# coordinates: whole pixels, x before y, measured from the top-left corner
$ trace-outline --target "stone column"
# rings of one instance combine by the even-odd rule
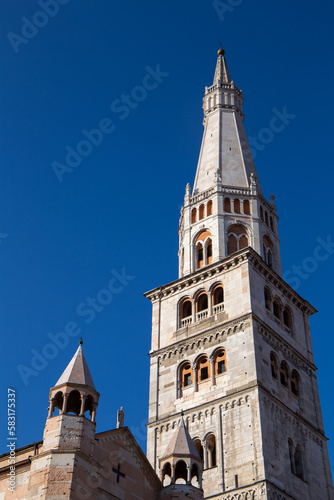
[[[190,465],[187,465],[187,484],[191,484],[191,462]]]
[[[197,374],[198,376],[197,369],[197,365],[195,362],[192,366],[194,382],[194,392],[197,392],[198,390],[198,381]]]
[[[51,418],[54,410],[54,398],[51,398],[50,401],[50,405],[48,409],[49,410],[48,417],[49,418]]]
[[[205,440],[202,442],[203,450],[203,468],[204,470],[208,468],[208,459],[207,448],[207,444]]]
[[[86,395],[84,394],[80,394],[81,402],[81,404],[79,416],[84,416],[85,414],[85,409]]]
[[[92,407],[93,406],[91,417],[91,422],[95,423],[96,419],[96,409],[98,405],[96,404],[98,403],[93,403]]]
[[[62,414],[66,414],[67,410],[68,399],[69,397],[69,393],[65,393],[64,395],[63,406],[61,413]]]
[[[171,466],[171,484],[175,484],[175,466],[173,463]]]
[[[215,370],[215,360],[214,356],[210,356],[209,361],[210,361],[211,377],[211,384],[213,387],[216,383]]]

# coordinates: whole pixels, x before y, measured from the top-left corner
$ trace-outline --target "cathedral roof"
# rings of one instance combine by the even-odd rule
[[[95,390],[94,382],[93,381],[86,361],[84,355],[82,347],[82,343],[81,342],[75,354],[70,362],[57,382],[55,386],[58,386],[63,384],[70,383],[80,385],[85,385],[90,387]]]
[[[162,458],[166,458],[173,455],[182,456],[184,457],[188,456],[192,456],[200,460],[201,460],[196,448],[191,438],[184,421],[183,417],[181,417],[181,421],[170,442]]]

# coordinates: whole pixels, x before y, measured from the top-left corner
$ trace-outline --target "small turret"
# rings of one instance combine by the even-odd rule
[[[54,387],[50,388],[48,415],[45,428],[43,445],[44,449],[70,448],[80,449],[83,453],[91,454],[94,446],[96,409],[98,405],[99,394],[96,390],[86,361],[83,352],[81,339],[78,349]]]
[[[190,436],[184,421],[182,413],[179,426],[175,432],[164,454],[159,460],[160,474],[161,480],[166,488],[161,492],[160,497],[166,499],[182,499],[186,496],[190,499],[198,500],[203,499],[202,480],[203,463]]]

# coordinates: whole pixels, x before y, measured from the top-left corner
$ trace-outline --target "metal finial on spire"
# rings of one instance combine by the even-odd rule
[[[220,47],[221,47],[218,51],[218,56],[220,55],[224,56],[225,55],[225,51],[224,49],[221,41],[219,41]]]
[[[81,336],[79,341],[79,345],[82,345],[83,343],[83,337]]]

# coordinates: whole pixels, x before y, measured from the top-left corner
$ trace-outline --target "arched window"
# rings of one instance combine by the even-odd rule
[[[194,442],[194,444],[199,455],[202,460],[203,462],[204,460],[204,452],[202,444],[200,439],[195,439]]]
[[[293,370],[291,376],[290,383],[291,389],[291,393],[296,397],[300,396],[299,395],[299,375],[297,371],[295,370]]]
[[[212,215],[213,209],[213,202],[210,200],[207,204],[207,216],[208,216]]]
[[[270,356],[270,360],[271,370],[272,378],[276,380],[277,378],[277,359],[274,353],[271,353]]]
[[[276,297],[273,302],[273,312],[274,316],[277,320],[281,321],[281,305],[278,299]]]
[[[301,479],[304,479],[304,477],[303,462],[302,451],[299,445],[296,448],[294,456],[295,471],[295,475]]]
[[[260,217],[262,221],[264,221],[264,217],[263,210],[262,206],[260,206]]]
[[[236,224],[231,226],[228,230],[228,255],[230,255],[237,251],[247,247],[248,245],[248,239],[246,229],[241,225]]]
[[[208,457],[207,464],[208,468],[211,468],[216,466],[216,440],[214,435],[213,434],[209,434],[206,439],[206,445]]]
[[[225,372],[226,370],[226,354],[225,350],[221,349],[216,353],[215,358],[215,363],[214,361],[215,370],[215,375],[219,375]]]
[[[187,387],[193,384],[193,374],[192,370],[191,365],[188,361],[181,366],[180,373],[180,382],[181,388]]]
[[[228,213],[231,213],[231,202],[230,198],[224,198],[224,211]]]
[[[199,382],[206,380],[211,377],[210,372],[210,366],[209,361],[207,356],[203,356],[197,361],[198,379]]]
[[[294,473],[294,462],[293,443],[291,439],[288,439],[289,455],[290,464],[291,472]]]
[[[187,482],[187,467],[186,463],[182,460],[179,460],[176,465],[175,470],[175,483],[178,484],[186,484]]]
[[[282,386],[286,388],[288,388],[288,369],[287,365],[284,361],[281,363],[280,370],[280,381]]]
[[[272,216],[270,216],[270,228],[273,232],[274,231],[273,220]]]
[[[198,269],[210,263],[208,261],[208,257],[212,260],[212,244],[211,233],[207,230],[202,230],[195,240],[195,268]],[[211,243],[211,250],[209,247]],[[209,257],[210,255],[211,253],[211,257]]]
[[[267,235],[263,235],[263,258],[267,265],[271,268],[273,268],[273,245],[270,239]]]
[[[290,309],[286,306],[283,311],[283,321],[285,328],[289,330],[290,332],[292,329],[292,320],[291,313]]]
[[[84,408],[84,412],[85,414],[88,410],[90,416],[92,416],[93,409],[93,405],[94,401],[92,396],[90,394],[86,399]]]
[[[250,215],[250,204],[249,200],[244,200],[243,203],[244,214],[249,215]]]
[[[169,462],[165,463],[162,471],[162,475],[161,479],[164,487],[169,485],[171,482],[171,466]]]
[[[224,309],[224,291],[222,286],[217,286],[213,291],[212,296],[213,310],[213,314],[217,314],[223,311]]]
[[[68,398],[67,409],[67,413],[71,413],[77,415],[81,414],[80,413],[81,405],[81,399],[79,391],[75,390],[71,391]]]
[[[204,251],[202,243],[197,243],[196,247],[197,263],[197,269],[203,267],[204,263]]]
[[[269,222],[268,215],[267,211],[265,211],[265,222],[267,226],[269,226]]]
[[[200,204],[199,211],[199,220],[203,219],[205,215],[205,207],[203,203],[201,206]]]
[[[188,325],[192,323],[192,304],[191,300],[187,299],[183,301],[180,307],[180,326],[183,327]]]
[[[205,244],[206,246],[206,264],[211,264],[212,262],[212,240],[210,239],[208,239]]]
[[[191,473],[191,484],[198,488],[199,486],[200,480],[199,473],[199,469],[197,464],[193,464],[192,466]]]
[[[53,409],[58,409],[59,411],[59,413],[61,413],[63,408],[63,403],[64,397],[63,399],[63,394],[60,390],[59,392],[57,392],[54,398]]]
[[[234,199],[234,212],[239,214],[240,212],[240,200],[238,199]]]
[[[271,296],[270,292],[266,287],[264,290],[264,294],[265,306],[268,311],[271,311]]]
[[[207,309],[208,309],[208,297],[206,293],[201,293],[203,294],[200,294],[197,300],[197,312],[201,312]]]
[[[194,223],[197,221],[197,209],[195,208],[193,208],[191,214],[191,222]]]

